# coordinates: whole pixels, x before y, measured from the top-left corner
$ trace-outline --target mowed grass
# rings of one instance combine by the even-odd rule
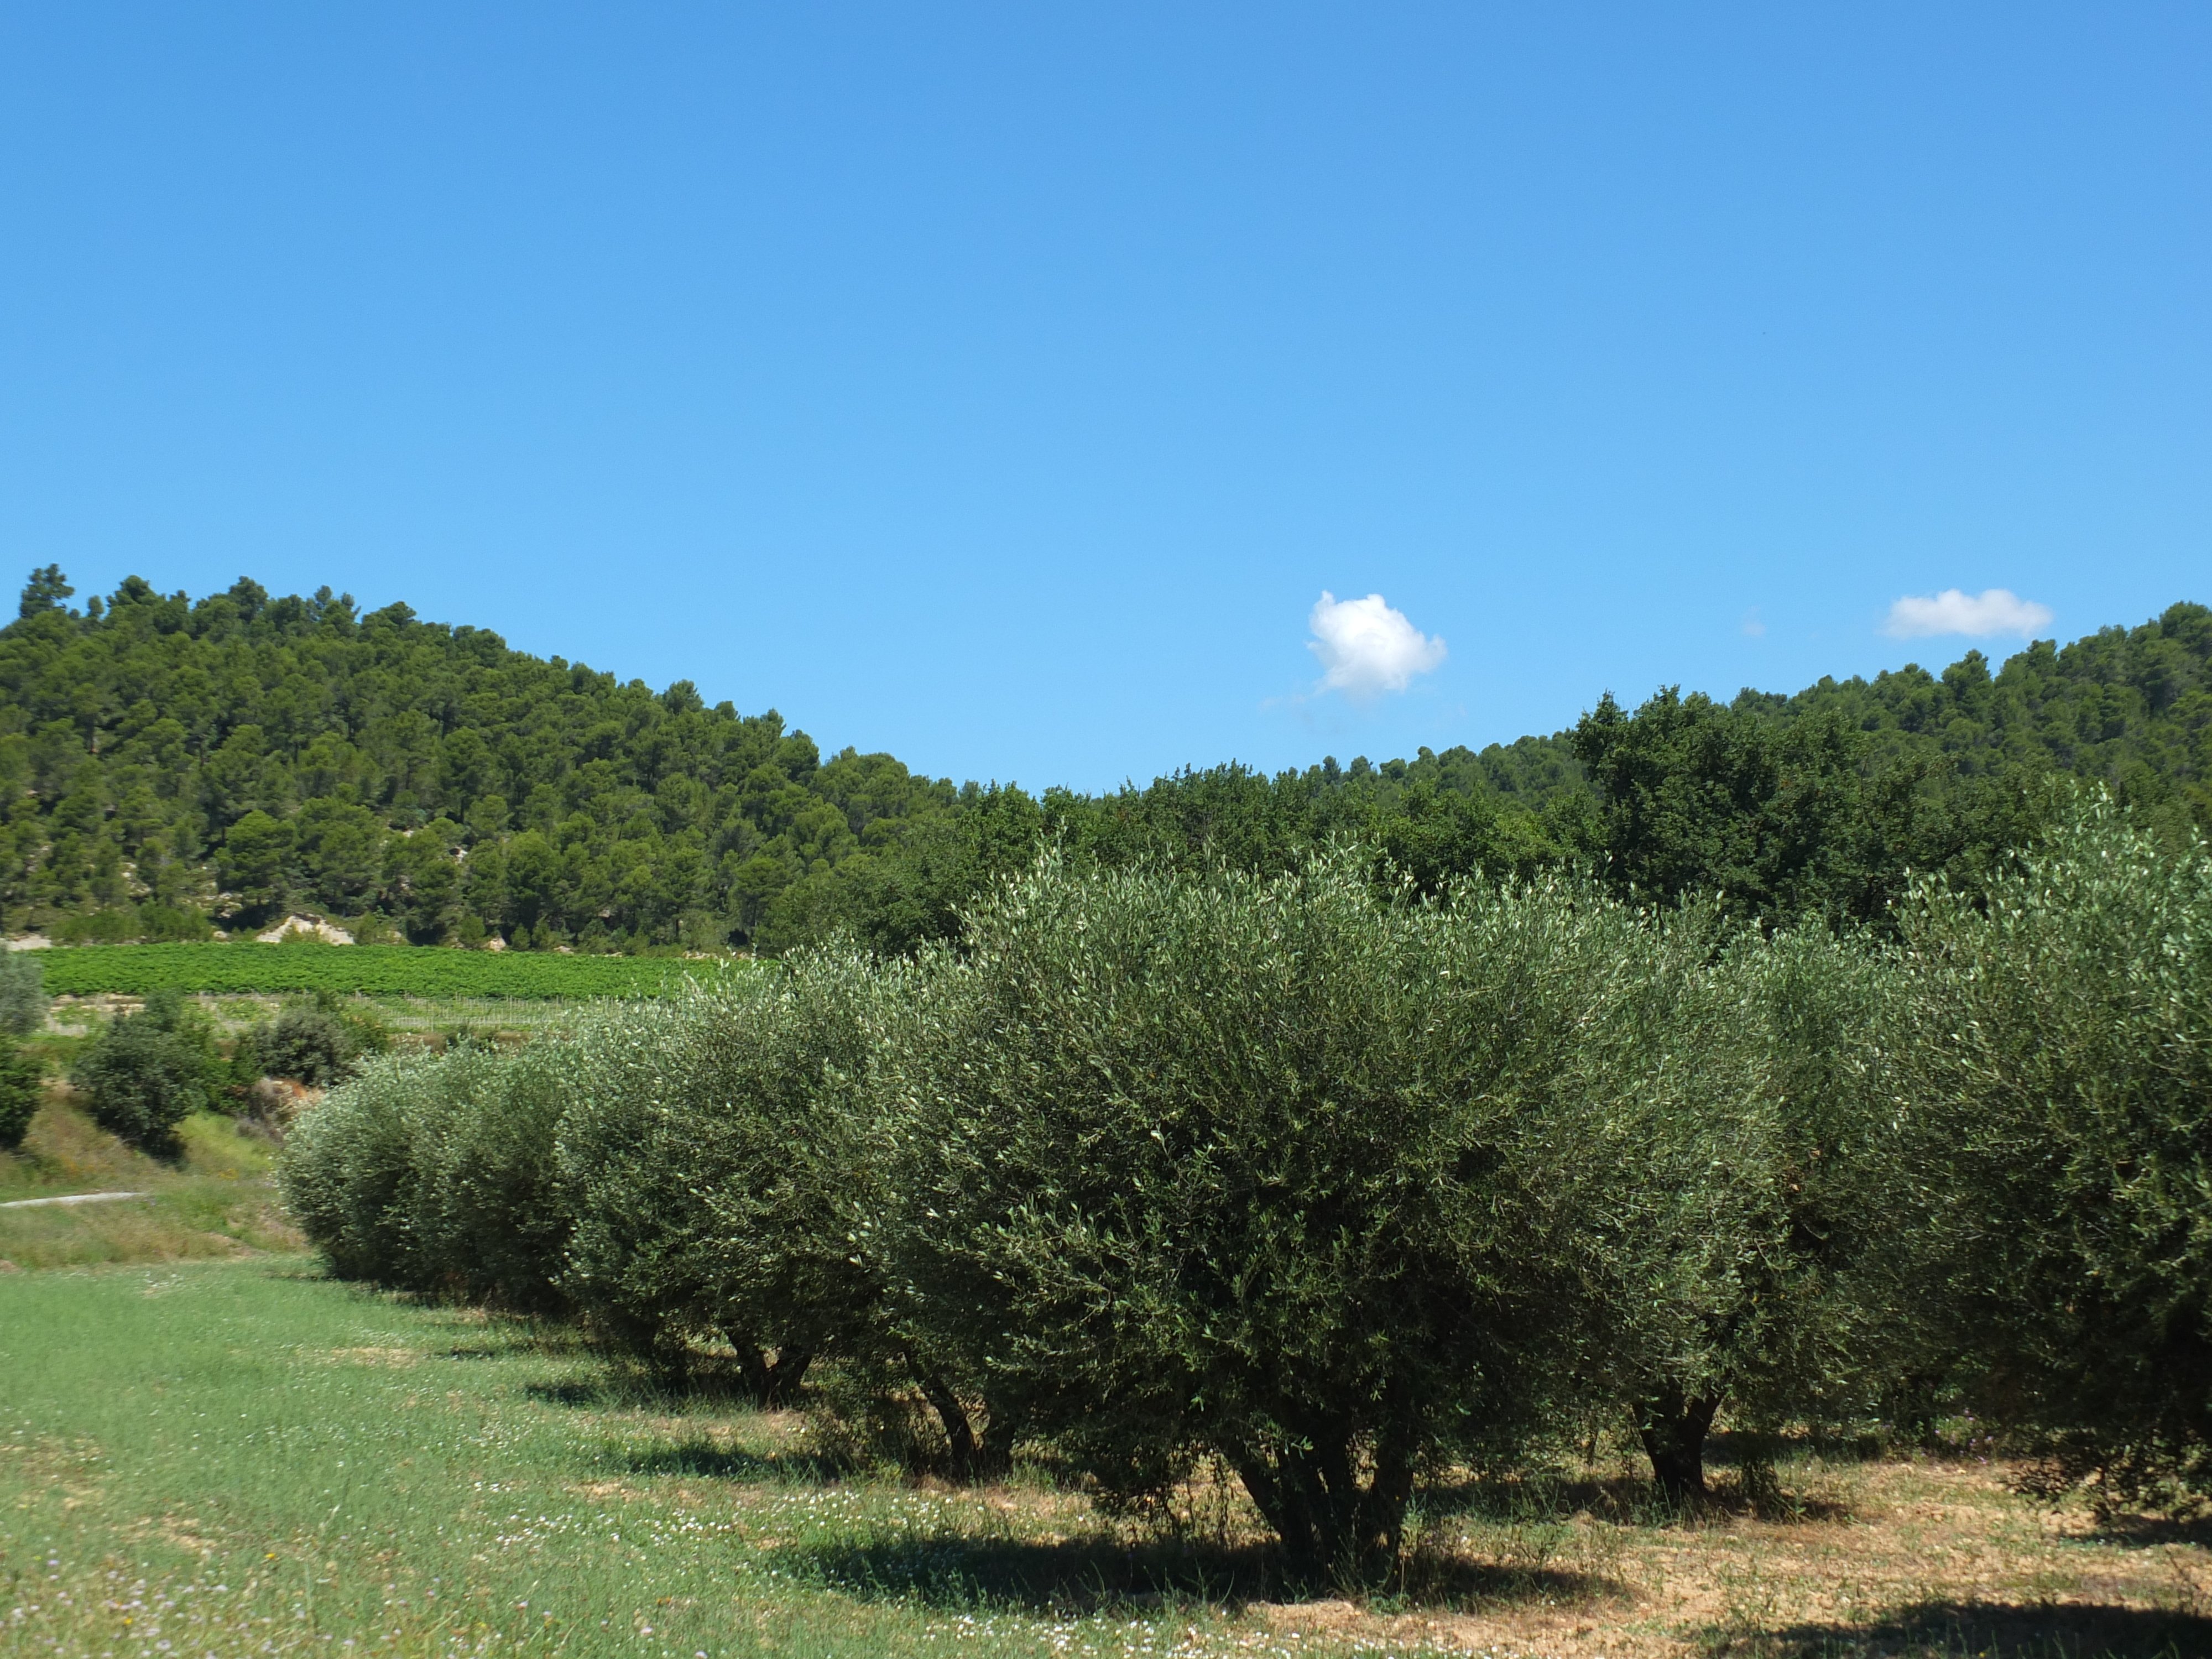
[[[282,1212],[272,1181],[275,1145],[253,1126],[211,1114],[196,1115],[180,1127],[180,1155],[173,1160],[150,1158],[104,1133],[56,1090],[33,1122],[21,1150],[0,1153],[0,1202],[99,1191],[143,1192],[146,1197],[86,1205],[0,1208],[0,1273],[78,1265],[167,1261],[299,1249],[301,1237]]]
[[[799,1417],[746,1411],[709,1394],[665,1395],[580,1346],[568,1331],[385,1297],[323,1279],[306,1258],[0,1276],[0,1650],[168,1658],[209,1654],[911,1654],[1314,1655],[1472,1651],[1524,1656],[2195,1655],[2212,1652],[2212,1554],[2185,1532],[2095,1529],[2083,1513],[2039,1511],[2009,1492],[2002,1468],[1973,1459],[1863,1461],[1801,1452],[1783,1462],[1783,1492],[1741,1502],[1724,1469],[1721,1503],[1694,1522],[1662,1516],[1625,1459],[1540,1483],[1449,1483],[1431,1497],[1407,1583],[1369,1601],[1284,1599],[1232,1490],[1194,1492],[1180,1532],[1117,1528],[1034,1470],[1007,1486],[957,1491],[828,1467]]]

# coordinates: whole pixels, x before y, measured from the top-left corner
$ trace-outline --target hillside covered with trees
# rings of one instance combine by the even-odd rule
[[[0,923],[77,939],[191,938],[309,908],[352,925],[360,938],[610,950],[733,945],[772,951],[842,928],[889,951],[949,933],[956,909],[1054,836],[1073,858],[1115,867],[1139,858],[1285,871],[1334,839],[1361,840],[1420,884],[1586,861],[1620,887],[1662,895],[1712,888],[1744,915],[1878,916],[1913,869],[1942,868],[1971,882],[2035,831],[2062,777],[2099,780],[2171,842],[2212,825],[2212,612],[2193,603],[2057,647],[2039,641],[1996,671],[1976,652],[1936,675],[1917,668],[1720,703],[1665,690],[1631,711],[1607,695],[1572,732],[1374,764],[1364,757],[1267,776],[1231,763],[1096,796],[921,778],[890,755],[822,751],[779,715],[708,705],[688,680],[663,688],[513,650],[493,631],[422,621],[404,604],[362,614],[349,595],[272,596],[250,579],[197,600],[133,578],[77,609],[61,571],[34,572],[0,650]]]

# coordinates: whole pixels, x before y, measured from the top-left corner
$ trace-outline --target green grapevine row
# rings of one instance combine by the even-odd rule
[[[669,957],[491,952],[398,945],[263,945],[246,943],[179,943],[61,948],[41,953],[45,988],[52,994],[137,994],[171,988],[187,993],[313,993],[451,997],[580,999],[659,994],[687,975],[699,979],[745,969]]]

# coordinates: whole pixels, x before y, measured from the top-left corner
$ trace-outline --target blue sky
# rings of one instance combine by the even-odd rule
[[[674,679],[933,773],[1094,787],[1234,757],[1267,768],[1491,741],[1567,725],[1603,690],[1776,689],[2019,641],[1884,632],[1898,599],[2006,589],[2021,605],[1939,603],[1922,625],[2025,628],[2061,639],[2212,593],[2212,17],[2204,7],[512,6],[118,7],[73,2],[0,11],[0,552],[106,592],[130,572],[199,594],[246,574],[282,592],[331,586],[660,684]]]

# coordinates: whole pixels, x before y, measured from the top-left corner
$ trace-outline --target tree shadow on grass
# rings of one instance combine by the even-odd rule
[[[734,1379],[709,1375],[674,1380],[645,1367],[597,1367],[590,1376],[525,1385],[523,1393],[539,1402],[586,1409],[645,1409],[673,1415],[703,1408],[733,1413],[759,1411],[758,1401]]]
[[[1133,1544],[1103,1534],[1052,1542],[941,1532],[864,1541],[783,1547],[774,1553],[783,1565],[802,1580],[863,1600],[918,1604],[935,1609],[1005,1608],[1074,1615],[1117,1609],[1182,1605],[1237,1607],[1254,1602],[1342,1595],[1341,1587],[1297,1583],[1285,1576],[1276,1551],[1259,1545],[1230,1546],[1172,1540]],[[1611,1595],[1617,1586],[1571,1571],[1504,1568],[1457,1559],[1426,1565],[1418,1587],[1391,1595],[1393,1603],[1460,1607],[1519,1600],[1582,1601]]]
[[[1850,1506],[1831,1498],[1764,1490],[1746,1482],[1738,1471],[1714,1471],[1706,1496],[1687,1511],[1668,1501],[1650,1480],[1637,1474],[1475,1477],[1439,1482],[1424,1490],[1423,1506],[1431,1515],[1496,1523],[1556,1522],[1584,1514],[1619,1525],[1645,1527],[1743,1517],[1793,1522],[1849,1520]]]
[[[1711,1632],[1703,1644],[1707,1653],[1761,1659],[2197,1659],[2212,1652],[2212,1619],[2184,1613],[2111,1606],[2053,1604],[2020,1606],[1936,1601],[1920,1604],[1874,1626],[1806,1625],[1757,1635]]]
[[[836,1460],[815,1453],[779,1451],[764,1453],[720,1445],[704,1438],[673,1443],[615,1450],[610,1460],[624,1474],[725,1480],[737,1482],[788,1485],[824,1485],[847,1472]]]
[[[2212,1514],[2178,1518],[2142,1514],[2122,1513],[2106,1516],[2098,1523],[2094,1535],[2098,1541],[2128,1547],[2149,1548],[2190,1545],[2212,1549]]]

